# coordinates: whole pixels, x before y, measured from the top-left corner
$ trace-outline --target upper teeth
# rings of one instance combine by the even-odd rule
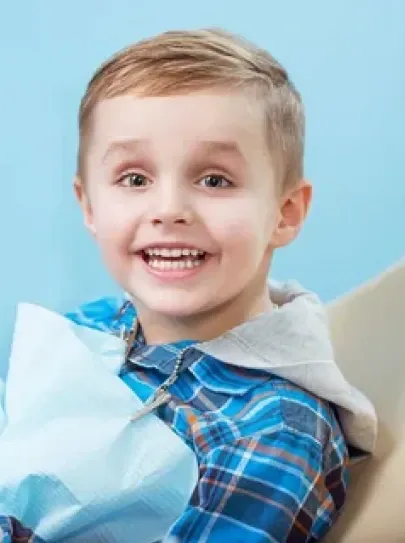
[[[147,255],[152,256],[172,257],[191,256],[200,256],[204,254],[204,251],[196,249],[182,248],[175,248],[171,249],[167,248],[149,248],[145,250]]]

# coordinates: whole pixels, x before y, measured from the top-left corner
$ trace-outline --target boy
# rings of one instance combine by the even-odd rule
[[[67,316],[79,324],[115,333],[123,330],[128,338],[128,355],[120,377],[145,403],[153,396],[158,400],[149,407],[195,452],[199,465],[199,480],[187,509],[167,533],[182,542],[283,542],[298,543],[322,539],[333,523],[345,502],[348,458],[347,445],[333,402],[349,409],[349,402],[333,400],[344,396],[346,383],[332,393],[338,369],[325,371],[322,362],[334,365],[323,313],[317,298],[292,284],[269,290],[267,278],[274,251],[292,242],[299,233],[311,201],[311,184],[303,178],[304,114],[300,97],[283,68],[266,52],[222,30],[168,32],[131,46],[108,61],[93,77],[80,106],[80,144],[75,191],[83,211],[85,223],[98,244],[108,270],[127,294],[124,303],[106,298],[87,305]],[[317,375],[301,369],[317,362]]]

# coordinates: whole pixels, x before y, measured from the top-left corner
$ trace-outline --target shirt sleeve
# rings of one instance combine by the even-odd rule
[[[320,540],[331,526],[345,501],[347,469],[346,447],[341,434],[323,446],[312,437],[284,429],[273,434],[242,440],[231,445],[223,445],[212,451],[200,466],[200,479],[190,504],[183,515],[173,526],[170,535],[183,543],[219,543],[225,541],[252,543],[301,543]]]

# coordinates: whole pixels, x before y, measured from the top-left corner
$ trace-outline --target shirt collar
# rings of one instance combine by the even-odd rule
[[[192,348],[194,341],[186,340],[160,345],[147,345],[142,328],[139,324],[138,326],[137,333],[134,341],[128,356],[128,362],[139,366],[157,369],[164,374],[170,375],[174,369],[179,354],[187,350],[187,356],[184,357],[184,362],[183,369],[187,368],[194,362],[196,358],[203,356]]]
[[[269,373],[258,370],[241,368],[227,364],[203,352],[198,349],[198,342],[190,340],[184,340],[172,343],[159,345],[147,345],[141,326],[139,324],[136,336],[128,356],[127,370],[131,371],[131,364],[145,368],[154,368],[166,376],[173,372],[178,355],[184,351],[184,359],[183,370],[188,369],[201,385],[212,391],[236,396],[245,394],[252,389],[270,378]],[[127,331],[132,327],[137,314],[131,302],[121,316],[119,324]]]

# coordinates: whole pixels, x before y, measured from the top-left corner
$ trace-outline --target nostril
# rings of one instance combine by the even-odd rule
[[[192,216],[187,213],[183,214],[168,214],[170,213],[164,214],[162,212],[161,216],[156,216],[151,220],[151,224],[155,226],[165,224],[182,224],[184,225],[193,223]]]

